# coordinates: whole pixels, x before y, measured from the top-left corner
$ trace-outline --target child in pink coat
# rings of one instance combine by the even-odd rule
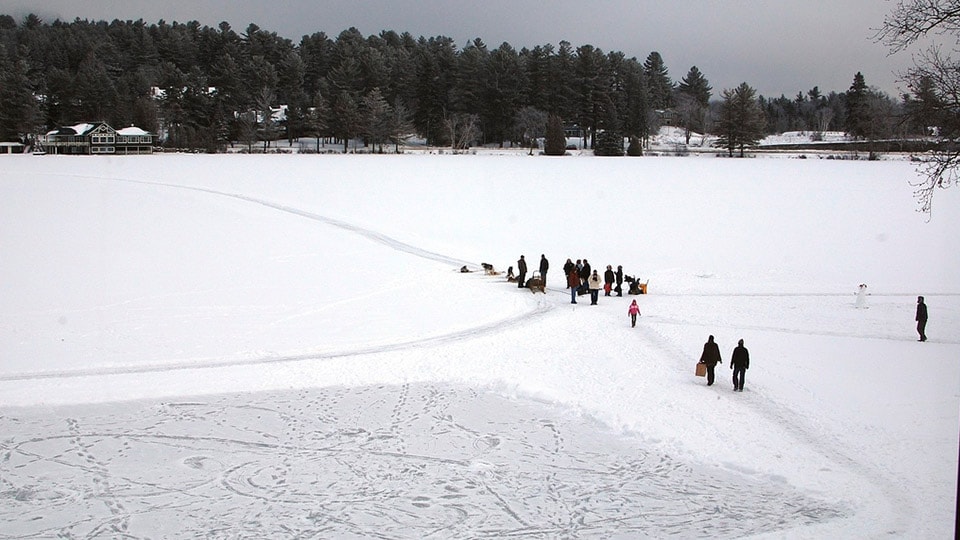
[[[628,314],[631,319],[631,326],[635,328],[637,316],[641,314],[640,313],[639,307],[636,300],[633,300],[628,309]]]

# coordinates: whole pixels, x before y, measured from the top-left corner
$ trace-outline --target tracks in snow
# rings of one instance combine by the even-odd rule
[[[196,369],[204,369],[324,360],[329,360],[442,345],[500,332],[514,326],[519,322],[541,315],[553,309],[554,304],[540,301],[531,311],[508,318],[456,332],[390,344],[321,353],[311,353],[296,355],[269,356],[247,359],[165,362],[133,366],[107,367],[61,371],[28,372],[0,375],[0,382],[151,373],[156,373]],[[107,179],[134,184],[186,190],[239,200],[308,219],[352,233],[400,252],[449,265],[479,268],[476,264],[414,246],[381,233],[340,220],[260,198],[195,186],[119,178]],[[101,177],[80,177],[103,180]]]

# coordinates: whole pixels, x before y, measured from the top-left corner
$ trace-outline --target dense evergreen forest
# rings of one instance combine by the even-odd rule
[[[715,96],[706,76],[693,66],[674,82],[660,53],[651,52],[644,61],[587,45],[574,46],[567,42],[517,49],[505,42],[493,49],[478,38],[460,48],[449,37],[418,37],[391,31],[365,37],[352,27],[331,38],[321,32],[303,36],[298,43],[251,24],[240,34],[224,21],[216,29],[193,22],[96,21],[46,22],[31,14],[20,22],[0,14],[0,140],[24,142],[57,126],[100,120],[117,127],[135,125],[161,135],[163,145],[216,151],[235,143],[316,137],[347,141],[360,138],[379,150],[415,132],[432,145],[523,144],[543,135],[551,118],[581,130],[590,145],[597,134],[612,133],[643,142],[664,123],[686,128],[691,133],[726,133],[746,124],[751,131],[746,140],[784,131],[847,131],[855,136],[870,139],[921,132],[901,120],[915,101],[905,95],[899,101],[869,87],[858,72],[849,91],[823,93],[815,86],[792,97],[758,97],[746,83]],[[273,114],[283,105],[284,116]]]

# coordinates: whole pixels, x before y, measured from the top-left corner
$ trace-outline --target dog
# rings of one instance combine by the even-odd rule
[[[500,272],[497,272],[492,264],[486,263],[480,263],[486,275],[495,276],[500,274]]]

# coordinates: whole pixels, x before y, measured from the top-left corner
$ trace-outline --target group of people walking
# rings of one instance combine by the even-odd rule
[[[734,391],[743,391],[746,370],[749,369],[749,352],[744,346],[744,342],[741,338],[733,352],[730,363],[730,367],[733,371],[732,381]],[[715,378],[715,367],[718,363],[722,364],[721,353],[713,335],[710,335],[704,346],[702,354],[698,363],[705,364],[706,368],[707,386],[713,385]]]

